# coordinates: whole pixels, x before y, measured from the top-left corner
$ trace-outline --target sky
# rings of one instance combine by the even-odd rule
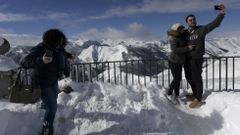
[[[16,37],[31,40],[39,39],[45,31],[51,28],[57,28],[63,31],[69,39],[77,39],[81,38],[86,39],[126,39],[130,38],[142,40],[166,40],[167,36],[166,33],[172,24],[179,22],[186,26],[185,19],[187,15],[192,13],[196,15],[198,24],[204,25],[208,23],[216,17],[218,12],[213,9],[215,4],[224,3],[226,6],[226,16],[220,28],[211,33],[209,36],[222,36],[225,34],[240,34],[240,7],[240,0],[156,0],[20,0],[1,0],[0,11],[0,36],[9,38]]]

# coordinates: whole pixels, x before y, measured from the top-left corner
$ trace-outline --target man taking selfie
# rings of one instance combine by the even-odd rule
[[[225,6],[222,4],[215,6],[215,10],[218,10],[219,12],[218,16],[211,22],[209,24],[205,25],[197,25],[197,21],[195,16],[192,14],[188,15],[185,20],[188,25],[188,30],[189,34],[187,38],[188,42],[188,44],[195,45],[195,48],[188,54],[187,59],[186,67],[187,66],[189,67],[193,82],[194,82],[195,86],[193,90],[193,95],[187,95],[187,98],[192,100],[191,104],[188,106],[191,108],[196,108],[200,107],[203,103],[202,101],[203,87],[202,74],[203,56],[205,52],[205,38],[207,34],[220,25],[224,17],[225,13]]]

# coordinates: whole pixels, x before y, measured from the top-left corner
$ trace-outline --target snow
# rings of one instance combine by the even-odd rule
[[[122,58],[122,54],[127,52],[127,50],[124,46],[118,45],[116,46],[111,47],[101,46],[91,46],[89,47],[78,56],[78,58],[82,60],[82,62],[91,62],[110,61],[119,60],[123,60]],[[110,55],[105,55],[108,54]],[[116,59],[119,58],[121,59]],[[110,56],[112,57],[109,57]]]
[[[204,87],[203,98],[207,103],[199,109],[191,109],[188,107],[189,103],[183,96],[192,90],[184,88],[180,90],[181,105],[177,106],[170,103],[165,97],[166,88],[156,84],[154,78],[151,82],[147,76],[147,87],[141,80],[141,85],[136,84],[129,86],[117,84],[97,82],[89,83],[77,83],[68,78],[63,80],[59,81],[59,88],[69,85],[75,90],[69,94],[62,92],[58,94],[58,108],[54,124],[55,128],[55,135],[238,135],[240,131],[240,118],[238,117],[240,110],[240,72],[236,70],[235,75],[235,91],[213,91]],[[107,40],[99,41],[99,44],[95,42],[88,42],[79,40],[67,47],[67,49],[75,53],[79,60],[84,62],[97,61],[124,60],[122,52],[125,52],[128,57],[132,59],[139,58],[133,52],[129,53],[129,48],[130,44],[134,49],[142,48],[147,49],[140,53],[142,54],[147,50],[154,52],[158,49],[165,53],[168,49],[165,43],[159,41],[145,42],[136,41],[132,40],[128,41],[115,41]],[[36,135],[41,129],[44,110],[40,109],[40,102],[32,105],[17,104],[11,103],[6,99],[0,99],[0,135]],[[239,38],[226,39],[223,38],[219,39],[213,39],[206,42],[209,49],[212,54],[227,56],[234,55],[238,55],[237,50],[239,50]],[[3,71],[14,69],[19,66],[14,63],[12,59],[19,61],[25,54],[28,50],[15,47],[7,56],[0,56],[0,69]],[[219,61],[214,61],[215,68],[214,73],[217,80],[218,74]],[[212,63],[208,67],[209,79],[211,79],[212,69]],[[229,88],[231,88],[233,75],[229,73]],[[229,71],[232,71],[232,62],[229,60]],[[240,66],[236,60],[235,70]],[[222,69],[225,70],[225,63],[222,61]],[[205,76],[206,67],[203,70],[203,76]],[[209,81],[209,88],[212,87],[211,81]],[[114,70],[110,69],[111,75]],[[130,83],[132,76],[129,76]],[[223,72],[222,77],[226,77]]]
[[[11,58],[1,55],[0,56],[0,63],[1,67],[0,65],[0,71],[8,71],[16,69],[20,66],[14,62]]]
[[[123,86],[112,84],[107,84],[98,82],[90,84],[91,83],[75,83],[70,80],[62,80],[59,86],[70,85],[75,91],[69,94],[60,93],[58,99],[58,109],[55,121],[56,134],[71,135],[83,135],[87,134],[92,135],[108,135],[112,134],[116,135],[129,134],[144,135],[157,134],[204,135],[208,134],[221,135],[237,135],[239,132],[240,119],[237,117],[240,110],[240,94],[238,91],[224,92],[220,92],[204,91],[204,97],[207,104],[198,109],[189,109],[183,100],[182,106],[174,106],[164,98],[165,89],[155,84],[151,84],[147,87],[138,85],[128,86]],[[1,125],[0,130],[3,135],[11,135],[18,131],[18,135],[32,135],[41,130],[41,121],[43,114],[43,110],[39,109],[39,103],[32,105],[26,105],[9,103],[8,101],[2,100],[0,103],[0,117]],[[181,96],[186,92],[181,90]]]

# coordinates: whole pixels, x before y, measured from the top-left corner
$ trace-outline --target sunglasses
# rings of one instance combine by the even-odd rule
[[[188,19],[189,22],[192,22],[197,20],[194,18],[192,19]]]

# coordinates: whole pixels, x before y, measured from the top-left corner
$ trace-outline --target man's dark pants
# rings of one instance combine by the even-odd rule
[[[193,91],[194,96],[200,101],[202,100],[203,88],[202,73],[203,58],[190,58],[189,61],[190,67],[191,75],[193,86],[194,88],[192,89]]]
[[[184,67],[185,77],[187,81],[190,85],[194,96],[196,96],[196,91],[195,88],[196,90],[195,86],[196,87],[193,81],[192,77],[191,62],[191,58],[190,57],[186,57],[185,64],[184,62]]]

